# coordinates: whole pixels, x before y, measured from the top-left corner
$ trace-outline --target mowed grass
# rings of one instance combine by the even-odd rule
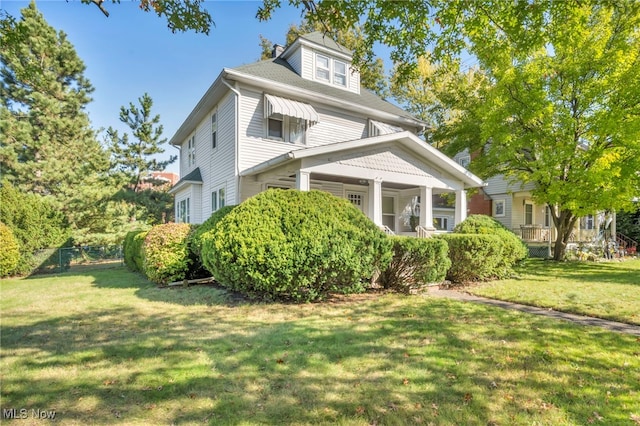
[[[161,289],[122,268],[0,282],[2,326],[1,345],[1,408],[55,410],[58,423],[68,425],[101,424],[203,424],[222,425],[285,424],[401,425],[412,424],[457,425],[634,425],[640,423],[640,340],[636,337],[486,306],[418,296],[384,294],[344,297],[327,303],[299,305],[242,303],[213,287]]]
[[[568,312],[609,319],[640,325],[640,259],[608,262],[566,262],[562,263],[537,259],[528,259],[517,271],[517,278],[490,282],[469,287],[464,290],[474,294],[491,298],[510,301]]]

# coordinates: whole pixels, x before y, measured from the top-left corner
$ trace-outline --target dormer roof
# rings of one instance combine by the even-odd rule
[[[318,31],[298,36],[294,42],[285,49],[281,56],[286,59],[290,55],[298,49],[300,45],[305,45],[351,62],[352,58],[352,51],[334,41],[328,34]]]

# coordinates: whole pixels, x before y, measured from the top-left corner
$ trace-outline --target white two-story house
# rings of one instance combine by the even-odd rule
[[[270,188],[326,191],[349,200],[386,231],[400,234],[433,230],[434,222],[432,199],[435,194],[455,193],[454,223],[462,222],[467,216],[466,189],[483,185],[483,181],[417,136],[426,129],[424,123],[360,86],[359,73],[351,65],[351,52],[321,33],[317,32],[300,37],[271,59],[222,71],[169,142],[180,149],[180,180],[171,190],[175,197],[176,221],[200,224],[221,206],[236,204]]]

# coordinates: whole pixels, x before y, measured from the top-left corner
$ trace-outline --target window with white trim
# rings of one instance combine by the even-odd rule
[[[505,200],[503,199],[501,200],[494,200],[494,216],[497,217],[504,217],[505,215]]]
[[[595,229],[595,220],[593,215],[587,215],[581,219],[581,229],[587,230],[591,230]]]
[[[225,188],[223,187],[211,192],[212,193],[211,198],[212,212],[214,212],[218,210],[226,205],[225,195]]]
[[[176,209],[176,223],[190,223],[190,198],[186,198],[178,202]]]
[[[438,230],[448,230],[448,217],[444,216],[435,216],[433,219],[433,226]]]
[[[348,63],[317,53],[315,56],[315,79],[319,81],[330,83],[345,88],[348,86]]]
[[[335,60],[334,61],[333,83],[340,86],[347,87],[347,68],[346,63]]]
[[[195,135],[194,135],[189,138],[188,143],[188,165],[190,166],[195,165]]]
[[[466,155],[458,158],[458,163],[463,167],[467,169],[470,163],[470,156]]]
[[[284,121],[284,117],[280,114],[274,114],[268,118],[268,123],[267,136],[272,139],[283,140],[284,132],[283,133]]]
[[[533,208],[533,204],[527,203],[524,206],[525,211],[524,214],[524,224],[527,225],[532,225],[534,220]]]
[[[211,117],[211,131],[212,149],[216,149],[217,147],[217,111],[214,111],[214,112]]]
[[[325,81],[330,82],[330,60],[328,57],[318,54],[317,53],[315,64],[315,75],[316,79]]]
[[[267,138],[298,144],[306,144],[308,121],[301,118],[284,116],[280,114],[272,114],[267,120]]]
[[[549,206],[546,206],[545,209],[544,226],[546,227],[550,227],[552,222],[551,213]]]

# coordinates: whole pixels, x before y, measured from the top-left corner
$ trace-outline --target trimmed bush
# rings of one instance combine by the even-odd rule
[[[0,251],[0,277],[5,277],[14,272],[20,259],[20,253],[18,240],[15,237],[11,229],[0,221],[0,247],[3,247]]]
[[[504,245],[502,240],[499,236],[478,234],[479,235],[467,234],[444,234],[437,237],[443,239],[448,243],[451,266],[447,274],[447,279],[459,283],[473,281],[482,281],[499,278],[502,271],[503,259],[503,251]]]
[[[19,275],[26,275],[39,268],[41,259],[33,254],[39,250],[47,248],[56,248],[64,246],[68,241],[70,234],[69,226],[63,214],[54,205],[49,198],[35,194],[22,192],[6,180],[3,180],[0,186],[0,221],[10,228],[18,241],[20,252],[20,260],[13,273]]]
[[[454,228],[454,233],[469,234],[482,234],[495,235],[501,238],[504,245],[503,256],[503,260],[497,267],[502,271],[498,271],[498,277],[503,279],[513,274],[512,267],[528,257],[528,248],[518,236],[499,222],[489,216],[483,215],[471,215]]]
[[[393,243],[393,257],[387,269],[379,277],[380,284],[385,288],[401,292],[408,293],[412,290],[428,284],[443,281],[451,264],[448,254],[448,247],[445,240],[432,238],[419,238],[399,236],[389,237]]]
[[[391,242],[382,231],[359,210],[346,200],[321,191],[302,191],[271,189],[247,200],[228,213],[211,231],[204,234],[202,240],[202,258],[205,266],[222,285],[245,294],[272,299],[287,299],[299,301],[310,301],[324,298],[329,292],[352,293],[364,291],[371,278],[377,271],[386,269],[391,257]]]
[[[144,230],[139,230],[137,231],[131,231],[126,234],[123,244],[124,261],[126,266],[132,271],[137,272],[144,272],[144,263],[143,252],[142,252],[145,239],[148,231]]]
[[[204,234],[212,230],[220,220],[235,208],[234,204],[229,206],[225,206],[219,209],[215,212],[204,222],[195,229],[191,237],[190,248],[193,254],[199,259],[201,259],[202,245],[202,238]]]
[[[191,231],[191,225],[183,223],[166,223],[168,224],[157,225],[150,229],[145,237],[143,246],[144,268],[144,272],[148,279],[157,283],[162,284],[187,278],[193,261],[191,257],[188,242]]]

